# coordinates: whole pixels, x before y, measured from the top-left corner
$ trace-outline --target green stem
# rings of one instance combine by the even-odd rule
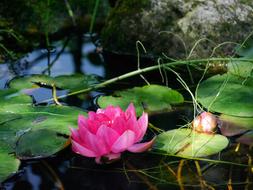
[[[73,25],[76,26],[76,23],[73,11],[72,10],[69,2],[67,1],[69,0],[65,0],[65,5],[67,9],[69,15],[72,20]]]
[[[132,77],[138,75],[155,70],[168,67],[182,65],[194,65],[202,63],[205,64],[210,63],[208,62],[233,61],[252,62],[253,64],[253,59],[239,58],[212,58],[208,59],[188,60],[180,60],[172,62],[166,63],[148,67],[141,69],[136,70],[122,75],[105,81],[101,83],[95,85],[88,88],[73,92],[66,95],[59,96],[58,99],[61,99],[70,96],[76,95],[82,93],[87,93],[87,92],[101,88],[113,83],[117,82],[124,79]],[[53,100],[54,99],[48,99],[36,104],[46,103]]]
[[[96,0],[95,5],[94,7],[92,16],[90,25],[89,29],[89,33],[92,33],[93,31],[95,21],[97,12],[98,11],[99,1],[101,0]]]

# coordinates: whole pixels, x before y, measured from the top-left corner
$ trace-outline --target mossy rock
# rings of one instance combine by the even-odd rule
[[[198,40],[203,39],[198,45],[193,53],[192,57],[209,57],[216,46],[221,43],[229,41],[229,42],[241,43],[252,30],[253,16],[253,5],[252,1],[240,0],[232,0],[228,1],[216,0],[198,0],[119,0],[114,9],[112,9],[102,33],[102,42],[106,51],[123,54],[136,54],[136,40],[141,41],[148,51],[147,56],[158,56],[164,53],[169,56],[175,58],[182,58],[186,57],[191,49]],[[216,49],[216,55],[225,55],[230,54],[235,46],[233,43],[228,43],[225,45]]]

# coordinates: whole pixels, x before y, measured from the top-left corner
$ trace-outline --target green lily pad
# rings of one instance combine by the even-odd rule
[[[44,75],[36,75],[25,77],[16,78],[12,80],[9,84],[9,87],[13,89],[20,90],[28,89],[33,88],[37,88],[41,86],[51,88],[53,83],[57,87],[61,89],[67,89],[71,91],[75,91],[87,88],[94,84],[98,83],[98,78],[94,75],[87,75],[76,74],[72,75],[64,75],[55,77],[55,78]]]
[[[197,100],[206,108],[210,111],[217,112],[229,115],[244,117],[253,117],[253,78],[251,77],[245,78],[237,76],[230,74],[225,74],[223,75],[216,75],[202,82],[199,87],[197,93]]]
[[[141,115],[143,111],[149,112],[150,113],[164,111],[164,110],[168,111],[172,109],[171,105],[173,105],[183,103],[184,99],[182,95],[178,92],[177,91],[167,87],[158,85],[146,85],[148,86],[138,87],[134,87],[134,88],[122,91],[117,91],[111,96],[102,96],[98,98],[98,104],[101,108],[105,108],[109,105],[119,106],[123,109],[126,109],[130,103],[133,103],[136,109],[136,111],[137,115]]]
[[[249,130],[253,130],[253,117],[239,117],[222,114],[219,116],[219,120],[221,121],[220,129],[222,134],[226,136],[232,136],[241,134]]]
[[[227,64],[228,72],[231,74],[242,77],[248,77],[253,76],[252,73],[253,67],[253,63],[251,62],[245,62],[235,61],[231,61]]]
[[[20,165],[20,161],[13,156],[15,155],[10,154],[10,148],[4,143],[0,141],[0,148],[1,146],[0,153],[0,182],[4,181],[5,180],[12,174],[18,171],[19,165]]]
[[[20,158],[31,158],[41,156],[41,155],[48,156],[57,152],[63,148],[68,139],[65,135],[69,135],[69,127],[77,127],[77,119],[79,114],[85,115],[86,113],[79,109],[74,107],[66,106],[32,106],[30,97],[25,95],[21,95],[14,90],[1,90],[0,95],[0,142],[2,142],[6,145],[11,148],[11,152],[16,152]],[[30,156],[27,156],[26,152],[24,151],[27,141],[33,142],[32,150]],[[44,142],[52,143],[50,146],[45,146]],[[37,137],[33,139],[32,137]]]
[[[218,134],[212,134],[200,133],[196,132],[191,129],[181,128],[183,129],[178,129],[172,130],[162,133],[157,137],[154,148],[158,150],[164,151],[169,154],[174,155],[186,157],[203,157],[211,155],[218,153],[227,147],[229,141],[226,137]]]
[[[60,134],[57,134],[57,132],[53,130],[47,129],[41,129],[35,130],[31,129],[19,137],[16,147],[16,156],[21,159],[32,158],[37,157],[35,158],[47,157],[52,155],[59,151],[67,145],[70,143],[66,142],[66,137]],[[36,142],[36,144],[34,143],[30,143],[32,142]]]
[[[4,109],[2,107],[6,105],[15,104],[31,104],[32,102],[32,98],[29,96],[19,93],[17,90],[13,89],[8,89],[4,90],[0,90],[0,109]]]
[[[32,147],[39,146],[36,148],[32,148],[36,151],[30,153],[31,157],[29,158],[37,157],[41,156],[43,151],[43,155],[50,155],[55,153],[64,148],[64,144],[69,140],[63,135],[69,135],[69,127],[77,127],[77,119],[79,114],[85,115],[86,113],[77,108],[66,106],[54,106],[42,107],[23,106],[17,108],[15,113],[8,114],[13,116],[9,121],[2,122],[0,125],[0,139],[11,147],[15,148],[15,152],[19,152],[19,157],[23,157],[20,152],[25,152],[18,149],[25,149],[22,145],[16,146],[19,141],[23,142],[27,141],[24,138],[30,139],[32,134],[35,136],[40,134],[36,132],[46,129],[50,135],[41,135],[41,138],[35,138],[32,142],[34,143]],[[52,146],[47,146],[42,149],[40,153],[38,152],[39,147],[43,147],[43,142],[42,138],[52,144]],[[13,112],[15,111],[14,106],[11,106]],[[24,157],[28,157],[26,154]],[[58,142],[61,141],[61,143]]]

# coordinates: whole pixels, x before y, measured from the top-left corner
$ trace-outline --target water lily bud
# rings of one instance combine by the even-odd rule
[[[96,158],[96,163],[101,163],[101,159],[110,161],[119,159],[122,152],[126,151],[135,152],[142,152],[149,149],[153,145],[154,139],[148,142],[140,143],[142,140],[146,132],[148,124],[148,117],[147,113],[143,113],[141,117],[137,121],[134,105],[130,104],[125,112],[119,107],[109,106],[105,109],[99,109],[95,112],[89,112],[87,118],[83,116],[79,116],[78,121],[78,129],[71,129],[72,150],[77,153],[87,157],[92,157]]]
[[[214,115],[209,112],[203,112],[195,118],[192,122],[193,129],[199,132],[210,133],[211,133],[216,129],[217,123],[217,119]]]

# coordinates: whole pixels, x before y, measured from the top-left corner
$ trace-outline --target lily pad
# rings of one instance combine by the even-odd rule
[[[178,129],[172,130],[162,133],[157,137],[155,145],[155,149],[159,150],[164,151],[169,154],[174,155],[186,157],[203,157],[211,155],[218,153],[227,147],[228,143],[229,143],[228,139],[224,136],[217,134],[212,134],[200,133],[196,132],[191,129],[181,128],[183,129]]]
[[[253,63],[251,62],[232,61],[231,61],[227,64],[228,72],[230,73],[237,76],[244,77],[248,77],[253,76],[252,69],[253,71]]]
[[[221,120],[220,129],[222,134],[226,136],[232,136],[241,134],[249,130],[253,130],[253,117],[239,117],[222,114],[219,117],[220,122]]]
[[[28,159],[46,157],[55,154],[66,146],[69,142],[68,135],[70,134],[69,127],[77,127],[77,119],[79,114],[85,115],[87,113],[78,108],[67,106],[57,106],[53,105],[49,106],[33,106],[31,97],[26,95],[20,94],[16,89],[9,89],[7,90],[0,90],[0,143],[1,147],[0,154],[0,181],[4,180],[12,173],[18,170],[19,162],[17,158],[22,159]]]
[[[66,106],[54,106],[42,107],[23,106],[17,108],[15,113],[15,106],[11,106],[12,112],[8,117],[13,116],[10,120],[0,123],[0,139],[11,147],[13,147],[20,157],[23,157],[20,152],[25,152],[18,149],[26,149],[22,145],[27,143],[22,143],[30,140],[32,135],[37,136],[40,134],[36,131],[47,130],[46,131],[42,131],[40,139],[39,137],[33,139],[33,148],[30,150],[35,150],[35,152],[30,151],[30,157],[25,154],[26,158],[40,157],[42,154],[47,156],[55,153],[64,148],[64,144],[69,140],[65,135],[69,135],[69,127],[77,127],[77,118],[79,114],[85,115],[86,113],[77,108]],[[50,146],[45,146],[42,144],[46,141],[53,144]],[[49,135],[42,135],[42,134],[47,132]],[[39,152],[40,147],[42,147],[41,152]],[[21,140],[20,144],[18,142]],[[16,145],[19,144],[19,146]]]
[[[237,142],[251,146],[253,146],[253,131],[250,131],[244,134],[235,140],[237,141]]]
[[[6,179],[13,173],[17,172],[20,164],[20,161],[14,157],[15,156],[9,153],[11,152],[10,149],[6,144],[0,141],[0,148],[1,146],[0,153],[0,182],[4,181]]]
[[[98,83],[98,78],[94,75],[87,75],[75,74],[73,75],[64,75],[55,77],[55,78],[44,75],[36,75],[25,77],[21,77],[13,79],[9,84],[9,87],[13,89],[20,90],[35,88],[37,88],[41,86],[44,87],[52,88],[52,84],[55,84],[55,86],[61,89],[67,89],[71,91],[75,91],[87,88],[94,84]]]
[[[123,109],[126,109],[130,103],[133,103],[136,109],[136,111],[137,115],[141,115],[143,111],[145,111],[149,113],[159,112],[164,110],[168,111],[172,109],[171,105],[179,104],[184,102],[184,99],[182,95],[178,92],[177,91],[167,87],[158,85],[148,85],[146,86],[140,87],[136,87],[122,91],[117,91],[111,96],[102,96],[98,98],[98,104],[101,108],[105,108],[109,105],[119,106]]]
[[[247,117],[253,117],[253,77],[244,78],[239,76],[237,76],[230,74],[226,74],[222,75],[216,75],[202,82],[199,87],[197,93],[197,100],[206,108],[210,111],[217,112],[225,114],[234,116]]]
[[[53,130],[47,129],[43,129],[35,130],[31,129],[31,131],[29,131],[20,136],[20,137],[17,142],[16,149],[16,156],[21,159],[32,158],[37,157],[35,158],[47,157],[52,155],[59,151],[70,143],[71,142],[67,140],[66,136],[60,134]],[[35,143],[30,143],[32,142],[37,142]]]

